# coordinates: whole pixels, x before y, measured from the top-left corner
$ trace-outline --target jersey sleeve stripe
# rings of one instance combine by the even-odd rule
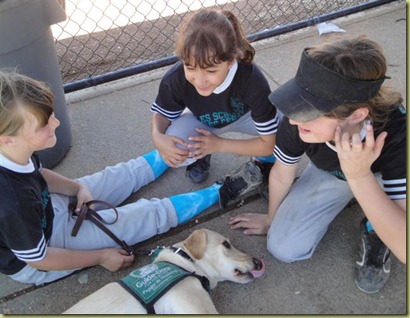
[[[403,194],[397,194],[386,192],[387,196],[392,200],[404,200],[406,199],[406,195],[405,193]]]
[[[393,200],[397,200],[406,199],[406,178],[402,179],[388,180],[383,180],[383,187],[385,192],[389,198]]]
[[[267,129],[263,130],[258,128],[259,127],[256,127],[257,131],[260,135],[269,135],[277,133],[277,129]]]
[[[279,125],[278,115],[276,115],[275,118],[269,121],[261,123],[259,122],[254,122],[257,130],[259,134],[264,135],[276,133]]]
[[[285,154],[276,146],[275,146],[274,150],[274,154],[278,160],[282,163],[286,165],[291,165],[295,164],[299,162],[302,156],[295,157],[291,157]]]
[[[12,250],[16,257],[22,261],[27,262],[41,261],[45,256],[47,247],[44,236],[43,236],[37,247],[35,249],[27,250]]]
[[[399,185],[395,187],[389,186],[384,186],[384,188],[386,191],[393,192],[404,192],[405,194],[406,190],[406,187],[404,186],[399,186]]]
[[[182,114],[183,110],[179,111],[169,111],[164,109],[160,107],[157,104],[153,103],[150,109],[151,112],[155,112],[159,113],[164,116],[171,121],[175,120],[176,119]]]
[[[390,185],[401,185],[406,186],[406,178],[402,178],[404,179],[387,180],[384,180],[383,178],[383,183],[386,187]]]

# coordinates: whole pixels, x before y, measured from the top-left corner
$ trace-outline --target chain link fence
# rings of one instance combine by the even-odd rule
[[[178,27],[186,15],[202,8],[213,8],[230,10],[239,18],[249,39],[253,41],[291,31],[303,27],[393,1],[389,0],[334,0],[328,1],[318,0],[173,0],[59,0],[65,8],[67,15],[67,21],[52,26],[53,34],[59,59],[65,91],[69,92],[111,80],[171,64],[176,61],[173,53]],[[107,74],[118,74],[107,78]]]

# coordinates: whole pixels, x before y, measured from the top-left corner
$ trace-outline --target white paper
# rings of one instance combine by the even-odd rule
[[[318,24],[317,23],[318,33],[319,31],[319,36],[326,33],[339,32],[347,32],[334,24],[332,23],[323,22]]]

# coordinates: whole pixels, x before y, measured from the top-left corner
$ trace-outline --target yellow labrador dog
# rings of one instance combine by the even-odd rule
[[[260,277],[265,270],[263,261],[246,254],[233,247],[228,239],[216,232],[204,229],[194,231],[186,240],[169,247],[164,247],[159,250],[153,263],[135,271],[121,281],[108,284],[82,300],[67,310],[63,314],[142,314],[146,313],[169,314],[214,314],[218,313],[209,294],[209,289],[214,289],[219,281],[230,281],[243,284],[251,282],[256,277]],[[183,276],[166,291],[162,293],[160,298],[152,302],[151,312],[147,311],[146,306],[136,299],[135,293],[145,297],[147,293],[149,298],[156,287],[150,284],[154,281],[159,281],[158,277],[154,277],[154,270],[162,277],[169,276],[174,272]],[[142,290],[134,291],[142,286]],[[179,272],[185,272],[185,277]],[[169,263],[172,268],[168,268]]]

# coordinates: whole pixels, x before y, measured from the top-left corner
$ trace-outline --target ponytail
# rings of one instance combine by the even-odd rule
[[[245,64],[252,64],[255,54],[255,50],[246,37],[242,27],[238,19],[231,11],[224,10],[220,13],[222,14],[227,17],[227,18],[231,23],[233,27],[235,32],[237,49],[238,50],[236,58]]]

